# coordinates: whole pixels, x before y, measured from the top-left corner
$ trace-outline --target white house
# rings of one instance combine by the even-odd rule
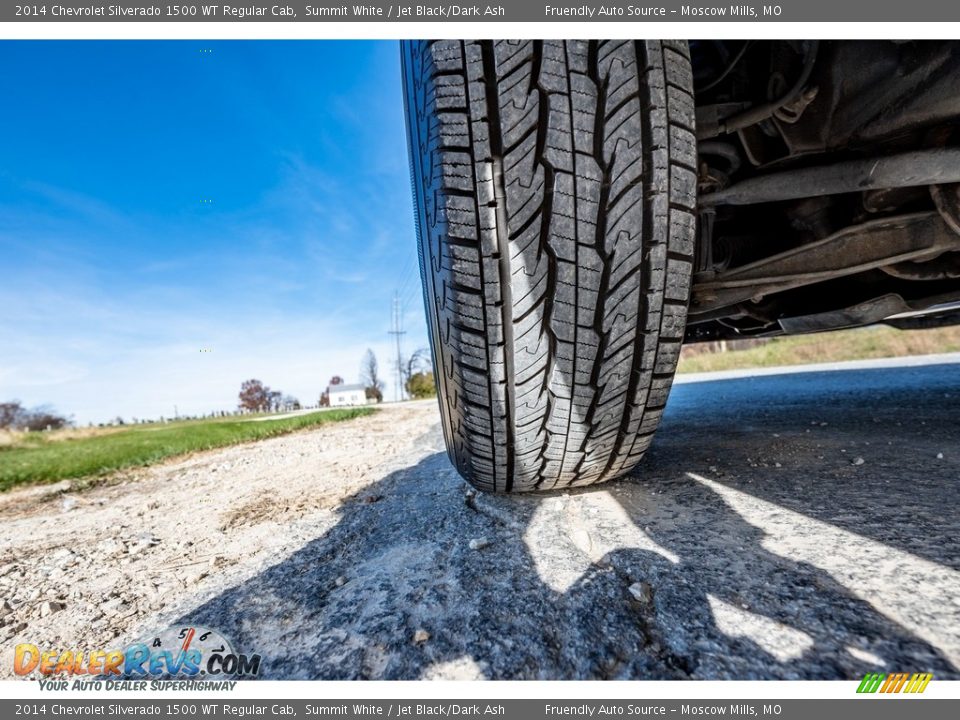
[[[363,405],[367,404],[365,389],[364,385],[356,384],[339,384],[335,385],[330,385],[327,389],[330,407],[343,406]]]

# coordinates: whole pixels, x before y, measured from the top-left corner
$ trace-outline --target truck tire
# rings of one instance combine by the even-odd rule
[[[687,43],[658,41],[404,41],[401,52],[422,281],[444,432],[450,458],[465,479],[482,491],[519,492],[589,485],[626,474],[641,459],[661,418],[676,367],[685,326],[695,239],[696,154],[691,71]]]

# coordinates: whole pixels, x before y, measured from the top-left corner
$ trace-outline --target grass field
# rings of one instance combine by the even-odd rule
[[[329,410],[291,417],[254,421],[225,418],[134,426],[126,428],[83,429],[20,434],[0,447],[0,492],[21,484],[51,482],[63,479],[96,476],[122,469],[149,465],[174,456],[272,437],[328,423],[352,419],[375,412],[371,407]]]
[[[757,346],[739,349],[736,341],[731,341],[726,352],[697,352],[698,345],[687,346],[682,351],[678,371],[682,373],[701,372],[761,367],[784,366],[828,362],[920,355],[960,351],[960,326],[922,330],[901,331],[887,326],[870,327],[816,334],[774,338]]]

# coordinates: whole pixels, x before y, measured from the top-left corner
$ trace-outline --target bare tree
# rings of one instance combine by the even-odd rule
[[[379,378],[378,371],[378,362],[376,357],[371,349],[367,349],[361,363],[360,376],[361,383],[365,386],[365,394],[368,399],[375,399],[378,403],[383,401],[382,391],[385,383]]]
[[[282,392],[278,391],[268,390],[268,405],[267,409],[273,411],[278,411],[281,409],[282,397]]]
[[[16,429],[22,421],[27,411],[18,400],[11,401],[0,403],[0,428],[5,429]]]
[[[432,365],[430,356],[430,352],[428,348],[419,348],[405,359],[401,359],[401,377],[405,389],[414,375],[432,370]]]
[[[19,400],[0,403],[0,428],[4,429],[38,431],[59,429],[71,424],[71,420],[57,413],[50,406],[41,406],[30,409],[24,408]]]
[[[24,428],[31,431],[36,431],[60,429],[72,423],[68,418],[62,416],[58,413],[48,406],[41,406],[33,409],[28,413]]]

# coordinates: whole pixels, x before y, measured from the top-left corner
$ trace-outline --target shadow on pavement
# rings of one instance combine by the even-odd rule
[[[857,679],[867,671],[932,671],[939,678],[960,676],[942,648],[956,648],[956,613],[929,617],[949,643],[923,638],[879,609],[904,600],[902,596],[866,597],[837,576],[858,578],[869,555],[829,572],[814,564],[819,536],[836,543],[832,532],[866,535],[864,552],[882,553],[885,544],[941,564],[956,563],[956,536],[944,538],[940,517],[955,512],[956,472],[949,487],[923,482],[923,471],[903,459],[915,442],[926,454],[957,429],[945,422],[918,431],[917,418],[935,420],[934,395],[957,392],[958,369],[950,369],[950,387],[911,388],[912,378],[878,371],[852,377],[789,376],[678,385],[657,443],[635,478],[584,491],[520,497],[471,496],[441,451],[388,476],[345,501],[338,525],[267,570],[188,613],[181,621],[218,628],[242,650],[263,654],[265,677],[283,679],[413,679],[432,676],[545,679],[632,678],[800,678]],[[771,538],[796,514],[819,520],[797,546],[799,558],[769,549]],[[855,381],[862,391],[843,398],[843,385]],[[484,538],[490,545],[472,550],[468,541]],[[929,548],[930,536],[950,547]],[[851,454],[866,460],[855,466]]]
[[[652,449],[639,468],[639,476],[668,474],[682,456],[685,464],[755,496],[960,571],[960,512],[956,509],[960,490],[960,363],[906,367],[806,372],[675,385],[665,418]]]

